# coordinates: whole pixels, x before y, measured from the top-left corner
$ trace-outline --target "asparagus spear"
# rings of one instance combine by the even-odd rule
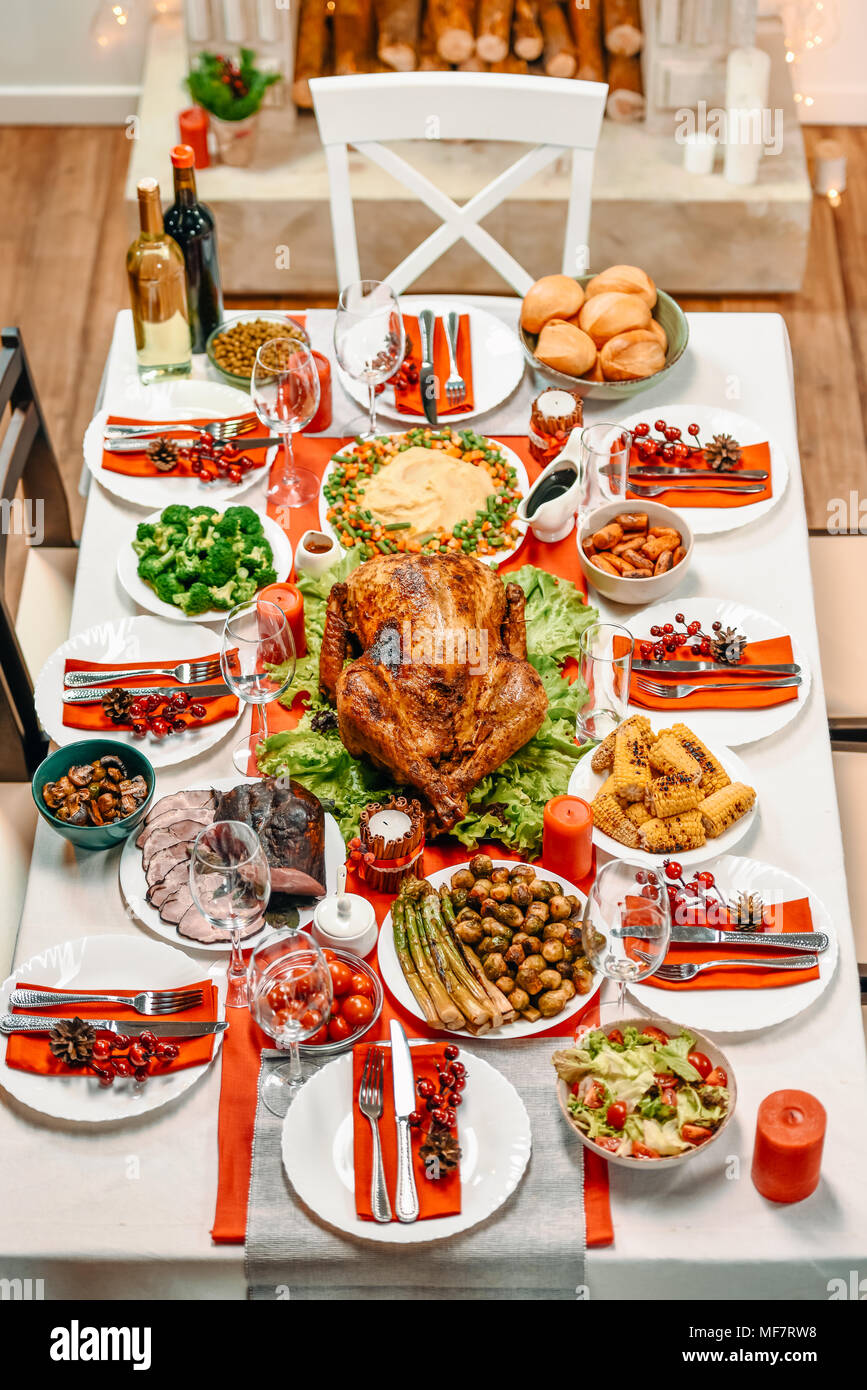
[[[440,1017],[415,967],[407,942],[404,904],[399,897],[392,905],[393,936],[396,953],[406,981],[422,1011],[425,1021],[432,1025],[439,1025]]]
[[[444,966],[454,983],[450,985],[449,992],[464,1012],[474,999],[477,1012],[467,1015],[471,1022],[478,1024],[486,1020],[494,1021],[491,1002],[486,992],[468,969],[460,953],[456,949],[440,914],[440,902],[436,894],[431,894],[422,900],[422,919],[427,931],[431,947],[441,953]],[[500,1021],[497,1015],[496,1024]]]
[[[407,935],[411,956],[419,976],[429,994],[443,1025],[451,1029],[458,1029],[463,1026],[464,1016],[439,979],[426,951],[418,916],[414,905],[406,900],[405,907],[405,919]]]

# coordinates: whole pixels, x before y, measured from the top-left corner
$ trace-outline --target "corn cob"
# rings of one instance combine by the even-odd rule
[[[640,845],[639,834],[635,826],[626,816],[616,799],[609,795],[601,799],[597,797],[593,804],[594,825],[603,833],[623,844],[637,849]]]
[[[615,780],[613,774],[610,774],[597,792],[595,800],[605,796],[614,794],[614,788]]]
[[[609,769],[613,766],[614,745],[617,733],[630,729],[639,732],[644,741],[649,743],[652,737],[649,719],[645,716],[633,716],[610,733],[596,749],[591,758],[591,767],[595,772],[600,773]]]
[[[671,734],[681,746],[699,765],[701,769],[700,786],[706,798],[721,789],[730,785],[731,780],[718,760],[686,725],[678,723],[672,727]]]
[[[614,784],[613,794],[630,802],[643,799],[651,780],[650,770],[647,759],[647,745],[639,733],[632,729],[620,728],[617,733],[614,752],[613,773]]]
[[[697,810],[691,810],[681,814],[663,819],[653,818],[644,823],[638,831],[643,849],[653,853],[667,853],[684,851],[700,847],[705,843],[705,835],[701,813]]]
[[[651,815],[642,802],[634,802],[624,808],[624,815],[636,826],[640,826],[651,819]]]
[[[666,730],[661,733],[656,742],[651,745],[648,756],[650,765],[654,770],[662,774],[681,773],[688,775],[693,782],[698,783],[701,777],[702,769],[697,759],[688,752],[674,736],[671,731]]]
[[[645,803],[653,816],[663,818],[689,811],[695,809],[704,798],[702,790],[687,772],[674,772],[665,774],[652,780],[645,796]]]
[[[756,798],[755,789],[741,783],[734,783],[722,787],[701,802],[698,809],[707,835],[713,838],[717,837],[752,808]]]

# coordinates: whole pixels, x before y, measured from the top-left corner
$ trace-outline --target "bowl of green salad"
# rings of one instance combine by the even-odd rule
[[[572,1046],[555,1053],[552,1059],[557,1076],[557,1095],[564,1117],[586,1147],[608,1161],[629,1168],[641,1164],[654,1168],[676,1166],[713,1144],[728,1125],[736,1107],[736,1080],[726,1057],[709,1038],[661,1018],[635,1017],[585,1031]]]

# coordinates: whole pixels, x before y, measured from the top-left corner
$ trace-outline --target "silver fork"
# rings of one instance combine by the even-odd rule
[[[697,975],[708,970],[723,967],[739,967],[787,970],[809,969],[818,966],[818,957],[814,954],[803,954],[797,957],[766,957],[762,958],[750,957],[731,959],[720,959],[702,963],[688,962],[660,966],[653,974],[666,982],[686,982],[691,980]],[[654,957],[636,947],[635,954],[649,964]]]
[[[9,1001],[10,1008],[30,1008],[53,1007],[59,1004],[90,1003],[111,1003],[130,1006],[141,1015],[157,1015],[184,1011],[202,1003],[202,990],[171,990],[143,991],[130,998],[108,994],[79,994],[48,990],[16,990],[12,994]]]
[[[378,1124],[383,1112],[383,1089],[384,1057],[381,1049],[371,1047],[368,1051],[360,1084],[358,1101],[361,1112],[369,1121],[372,1133],[373,1155],[371,1186],[371,1205],[374,1217],[380,1223],[391,1222],[392,1214],[385,1178]]]
[[[219,658],[208,661],[183,662],[172,668],[146,668],[137,670],[93,671],[82,670],[68,673],[65,678],[65,685],[69,687],[105,684],[111,681],[148,675],[170,677],[185,685],[201,683],[222,674]]]
[[[728,682],[711,682],[699,684],[670,684],[639,676],[635,676],[636,685],[642,692],[658,698],[678,700],[692,694],[706,691],[771,690],[798,687],[801,683],[801,676],[794,676],[753,681],[736,678]]]
[[[446,399],[451,407],[458,406],[466,397],[466,384],[459,372],[456,361],[457,341],[459,326],[459,315],[451,311],[446,317],[445,323],[450,365],[450,374],[445,384]]]
[[[254,428],[258,422],[246,416],[238,416],[206,423],[200,426],[191,426],[188,421],[178,420],[138,425],[107,425],[104,430],[104,437],[108,439],[147,435],[157,435],[169,431],[187,428],[208,432],[218,439],[228,439]]]
[[[635,483],[631,476],[627,487],[630,492],[642,497],[652,498],[670,491],[689,491],[689,489],[678,488],[674,482],[656,487]],[[704,492],[735,494],[751,494],[760,493],[765,490],[765,484],[760,483],[743,486],[703,485],[700,490]]]

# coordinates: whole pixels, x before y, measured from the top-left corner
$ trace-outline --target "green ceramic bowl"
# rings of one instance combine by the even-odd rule
[[[583,397],[604,400],[624,400],[645,389],[662,381],[684,352],[688,341],[688,325],[686,317],[676,302],[662,290],[657,290],[657,302],[652,312],[667,334],[668,348],[664,367],[658,372],[639,380],[619,382],[597,382],[565,374],[539,361],[534,354],[539,335],[528,333],[519,325],[519,334],[525,357],[536,379],[542,385],[554,385],[575,392]],[[581,285],[585,286],[593,276],[576,277]]]
[[[94,738],[74,742],[60,747],[48,756],[37,769],[32,779],[31,788],[34,801],[41,816],[55,831],[78,847],[91,850],[104,850],[123,842],[142,822],[153,799],[156,781],[154,769],[147,757],[137,749],[109,738]],[[148,796],[131,815],[115,822],[101,826],[74,825],[57,818],[45,804],[42,793],[45,786],[63,776],[71,766],[89,763],[110,752],[120,757],[131,775],[142,775],[148,786]]]

